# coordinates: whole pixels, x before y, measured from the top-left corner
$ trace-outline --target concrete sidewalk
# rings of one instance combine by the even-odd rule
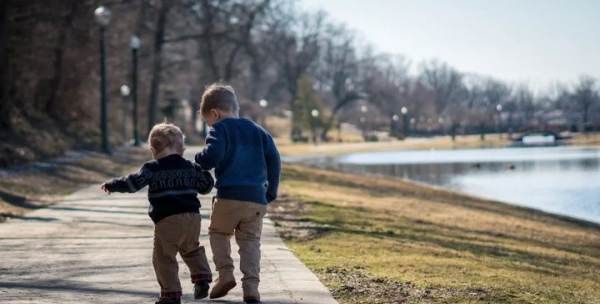
[[[0,224],[0,303],[153,303],[159,290],[151,264],[153,225],[146,214],[148,204],[145,191],[135,194],[118,194],[106,195],[99,190],[99,186],[92,186],[66,197],[61,203],[29,213],[25,218],[9,220]],[[276,234],[272,222],[265,218],[262,247],[263,251],[261,279],[261,292],[264,303],[337,303],[319,281],[288,249]],[[203,218],[201,244],[207,247],[210,260],[212,256],[206,233],[209,222],[210,196],[201,197]],[[184,294],[183,303],[192,303],[192,286],[187,268],[180,260],[180,273]],[[238,286],[227,297],[214,301],[204,300],[195,302],[240,303],[242,295],[239,281],[241,274],[237,272]],[[238,252],[234,240],[233,252]]]

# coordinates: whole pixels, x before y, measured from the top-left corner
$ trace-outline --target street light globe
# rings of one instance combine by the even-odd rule
[[[401,109],[401,113],[404,115],[406,115],[408,111],[408,109],[407,108],[403,106]]]
[[[368,110],[367,106],[365,105],[361,105],[360,110],[362,113],[366,113]]]
[[[499,112],[501,112],[503,108],[501,104],[499,104],[496,106],[496,110]]]
[[[392,116],[392,120],[394,121],[398,121],[400,119],[399,115],[395,114]]]
[[[261,99],[259,102],[260,107],[265,108],[268,106],[268,101],[264,99]]]
[[[313,109],[311,112],[311,116],[315,118],[319,116],[319,111],[317,109]]]
[[[131,37],[130,44],[131,49],[133,49],[138,50],[141,46],[141,40],[138,36],[134,35]]]
[[[130,95],[130,90],[129,86],[128,86],[124,84],[120,87],[120,92],[123,97],[126,97]]]
[[[101,26],[103,27],[107,26],[110,22],[111,17],[111,13],[109,9],[103,6],[99,6],[99,7],[95,9],[94,13],[96,22]]]

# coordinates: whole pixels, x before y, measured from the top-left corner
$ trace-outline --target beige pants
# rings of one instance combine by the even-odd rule
[[[266,206],[261,204],[250,202],[216,198],[213,202],[213,207],[209,229],[210,242],[213,254],[214,263],[219,274],[220,280],[234,280],[233,273],[234,267],[231,252],[230,237],[235,234],[235,238],[239,247],[240,263],[240,269],[243,274],[242,283],[244,297],[259,297],[258,287],[259,283],[260,265],[260,240],[262,229],[262,221],[266,211]]]
[[[190,270],[192,282],[194,283],[202,281],[208,282],[212,281],[212,276],[203,245],[199,246],[199,239],[201,223],[201,218],[200,214],[194,213],[183,213],[166,217],[158,222],[155,226],[153,260],[153,264],[157,279],[161,289],[161,297],[181,297],[181,287],[178,274],[178,264],[176,258],[177,253],[179,252],[184,262]]]

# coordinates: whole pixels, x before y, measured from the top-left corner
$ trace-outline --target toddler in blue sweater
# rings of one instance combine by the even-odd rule
[[[262,221],[266,211],[266,205],[276,199],[280,173],[280,157],[271,135],[263,128],[250,120],[238,117],[239,105],[235,91],[231,86],[214,84],[206,89],[202,97],[200,112],[203,118],[210,127],[207,135],[205,148],[195,156],[195,161],[205,170],[215,169],[217,195],[214,199],[209,234],[214,262],[219,275],[210,293],[210,298],[221,298],[237,285],[233,273],[234,265],[231,257],[230,239],[233,234],[240,249],[240,269],[243,274],[242,282],[244,303],[260,303],[260,295],[258,290],[260,267],[260,240],[262,229]]]

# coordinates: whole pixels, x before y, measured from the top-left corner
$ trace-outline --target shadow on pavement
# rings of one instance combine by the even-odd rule
[[[156,296],[156,292],[152,292],[135,290],[124,290],[105,288],[99,288],[91,287],[74,283],[71,283],[60,280],[51,280],[49,281],[39,281],[30,283],[20,282],[0,282],[0,288],[15,289],[32,289],[39,290],[62,291],[97,294],[107,295],[108,294],[121,294],[143,296],[153,297]]]

